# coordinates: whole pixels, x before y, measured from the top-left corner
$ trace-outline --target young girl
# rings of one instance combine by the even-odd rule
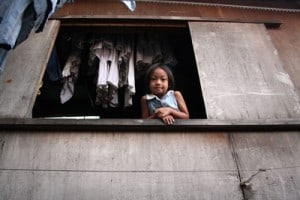
[[[175,81],[172,73],[168,67],[163,65],[156,65],[150,67],[146,73],[145,80],[146,91],[147,93],[146,95],[142,96],[141,101],[142,117],[150,119],[153,118],[158,118],[162,120],[166,124],[173,124],[176,118],[179,119],[189,119],[189,113],[186,104],[182,95],[180,91],[174,91]]]

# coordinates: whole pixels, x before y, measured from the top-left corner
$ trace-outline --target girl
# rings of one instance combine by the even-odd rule
[[[175,118],[182,119],[189,119],[189,113],[186,104],[182,95],[180,91],[174,91],[175,81],[172,73],[168,67],[163,65],[155,65],[150,67],[146,73],[145,79],[145,83],[147,94],[141,97],[141,101],[142,117],[150,119],[157,118],[161,119],[165,124],[174,124]]]

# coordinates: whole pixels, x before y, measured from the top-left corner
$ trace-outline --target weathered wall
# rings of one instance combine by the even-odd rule
[[[251,199],[287,199],[292,200],[299,199],[299,167],[300,163],[299,152],[300,132],[278,132],[260,133],[250,132],[236,133],[214,132],[176,133],[150,132],[146,133],[128,132],[34,132],[28,132],[15,131],[11,132],[1,132],[0,137],[0,189],[1,199],[47,199],[51,200],[68,199],[173,199],[226,199],[230,200]],[[240,187],[240,181],[246,181],[246,186],[242,192]]]

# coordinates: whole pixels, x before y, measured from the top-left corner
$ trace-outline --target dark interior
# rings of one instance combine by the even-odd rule
[[[175,89],[182,92],[190,113],[190,118],[206,118],[206,114],[194,55],[190,34],[188,28],[174,28],[150,27],[146,28],[122,27],[99,27],[95,28],[79,27],[61,27],[55,45],[59,60],[60,66],[63,67],[70,52],[71,46],[71,37],[74,32],[82,34],[88,39],[91,35],[108,33],[113,34],[138,34],[141,32],[152,32],[159,33],[163,38],[167,38],[173,48],[175,56],[178,62],[173,71],[176,85]],[[95,105],[96,86],[94,82],[94,77],[87,76],[87,70],[85,66],[87,66],[90,44],[86,41],[81,58],[82,60],[78,79],[76,83],[73,97],[67,102],[63,104],[60,103],[60,94],[63,84],[61,80],[55,81],[47,81],[47,73],[45,73],[42,86],[40,89],[40,93],[37,97],[32,113],[34,118],[46,117],[81,116],[100,116],[100,118],[141,118],[140,100],[141,96],[145,94],[144,87],[144,82],[143,78],[136,78],[136,93],[133,98],[133,106],[125,108],[122,103],[116,108],[105,108]],[[121,87],[119,90],[119,98],[124,92]],[[122,98],[118,99],[121,102]]]

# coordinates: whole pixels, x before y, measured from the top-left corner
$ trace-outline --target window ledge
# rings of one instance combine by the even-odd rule
[[[181,131],[185,132],[206,131],[247,131],[245,132],[254,131],[300,131],[300,119],[276,119],[254,120],[218,120],[202,119],[176,120],[173,125],[165,125],[162,121],[155,119],[87,119],[83,120],[65,119],[10,119],[2,118],[0,121],[0,129],[3,131],[13,131],[17,130],[24,131],[123,131],[146,132],[150,131],[169,132],[177,132]]]

